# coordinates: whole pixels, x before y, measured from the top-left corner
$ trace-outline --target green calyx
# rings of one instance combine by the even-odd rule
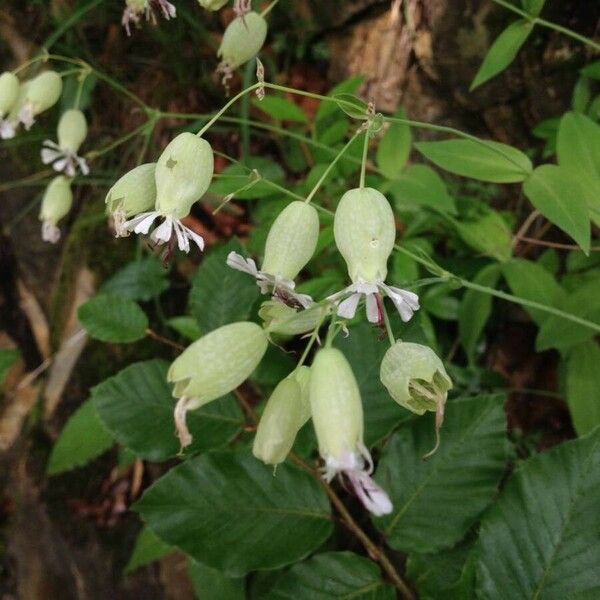
[[[113,214],[120,210],[124,219],[149,210],[155,206],[156,198],[156,186],[155,177],[156,163],[145,163],[133,169],[121,177],[110,189],[105,199],[108,212]]]
[[[20,82],[16,76],[11,72],[5,72],[0,75],[0,118],[9,113],[16,102],[19,95]]]
[[[55,226],[63,217],[67,215],[71,208],[73,200],[73,196],[70,184],[71,180],[61,174],[52,180],[45,190],[40,210],[39,219],[44,222]]]
[[[242,16],[238,16],[230,23],[225,32],[217,54],[227,68],[232,70],[240,66],[250,60],[259,52],[263,45],[266,38],[268,26],[266,20],[259,14],[253,11]]]
[[[61,117],[57,128],[58,144],[64,150],[76,153],[87,136],[87,122],[85,116],[82,111],[75,109],[69,109]]]

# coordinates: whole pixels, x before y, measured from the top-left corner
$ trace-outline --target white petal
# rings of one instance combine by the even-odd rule
[[[419,309],[419,300],[418,295],[406,290],[381,284],[380,286],[386,295],[391,299],[404,322],[410,321],[415,311]]]
[[[124,227],[131,231],[140,234],[147,234],[151,226],[156,219],[160,216],[158,212],[154,211],[142,213],[130,220],[125,222]]]
[[[77,163],[82,174],[82,175],[86,176],[89,174],[90,170],[86,160],[82,157],[75,155],[74,158]]]
[[[44,164],[48,164],[52,163],[59,158],[63,156],[62,152],[53,149],[47,148],[42,148],[41,153],[41,159]]]
[[[14,138],[16,132],[14,124],[7,120],[0,119],[0,139],[10,139]]]
[[[370,323],[378,323],[380,320],[380,314],[376,294],[368,294],[366,297],[366,310],[367,318]]]
[[[173,231],[173,221],[171,218],[167,217],[162,224],[155,229],[151,235],[151,239],[160,244],[168,242],[171,238]]]
[[[226,261],[226,264],[230,267],[235,269],[249,274],[256,277],[259,273],[254,260],[250,259],[246,259],[238,253],[233,251],[228,254]]]
[[[57,243],[60,238],[61,234],[60,229],[56,225],[51,223],[47,221],[42,222],[42,227],[41,234],[42,240],[53,244]]]
[[[361,298],[362,294],[358,293],[354,293],[349,297],[338,304],[337,313],[340,317],[347,319],[352,319],[355,315],[358,304]]]
[[[374,482],[370,475],[363,471],[345,471],[344,473],[350,482],[353,490],[360,501],[370,512],[376,516],[380,516],[390,514],[393,510],[392,502],[387,494],[378,484]]]
[[[58,172],[69,171],[69,166],[71,167],[70,171],[74,170],[68,157],[64,156],[55,161],[52,166],[54,170]]]

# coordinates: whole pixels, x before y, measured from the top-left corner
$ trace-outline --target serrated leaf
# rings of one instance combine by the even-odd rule
[[[581,436],[587,434],[600,424],[600,348],[595,341],[588,341],[572,349],[567,360],[566,379],[566,397],[575,430]]]
[[[471,91],[495,76],[508,67],[514,60],[518,52],[529,36],[534,27],[530,20],[523,19],[519,19],[508,26],[496,39],[488,51],[470,87]]]
[[[8,372],[17,361],[20,356],[20,352],[16,349],[0,349],[0,387],[3,384],[5,379]]]
[[[189,460],[171,470],[146,491],[135,507],[149,527],[164,541],[181,549],[195,559],[230,576],[240,576],[255,569],[274,569],[298,561],[318,547],[330,536],[332,529],[330,506],[321,485],[304,471],[286,463],[279,465],[275,477],[271,468],[260,463],[247,449],[242,452],[214,451]]]
[[[408,412],[392,400],[379,378],[379,368],[384,355],[389,346],[386,341],[379,337],[377,329],[364,322],[352,327],[350,335],[346,337],[338,336],[334,343],[344,354],[351,366],[359,386],[364,410],[365,430],[365,442],[369,447],[386,436],[392,429],[409,416]]]
[[[590,248],[590,222],[587,204],[585,200],[586,193],[581,182],[574,173],[564,168],[553,165],[543,165],[535,169],[530,177],[523,183],[523,191],[534,207],[550,221],[571,236],[587,255]]]
[[[492,296],[472,289],[467,289],[459,306],[459,337],[470,363],[474,363],[475,349],[478,342],[491,313],[492,303]],[[500,276],[500,264],[490,264],[481,269],[473,279],[474,283],[494,288]]]
[[[394,589],[388,584],[382,581],[380,572],[376,564],[369,560],[350,552],[329,552],[316,555],[304,562],[295,565],[278,579],[271,592],[266,595],[265,600],[331,600],[335,599],[378,600],[393,600],[396,596]]]
[[[457,139],[432,142],[421,142],[414,145],[418,151],[435,164],[441,168],[455,174],[482,181],[500,183],[511,183],[524,181],[533,169],[530,159],[517,149],[502,143],[485,140],[476,141],[468,139]]]
[[[148,528],[144,527],[139,533],[133,550],[129,560],[124,570],[124,573],[130,573],[141,567],[156,561],[173,552],[173,548],[161,540]]]
[[[99,293],[122,297],[134,300],[147,301],[158,296],[169,287],[168,277],[168,271],[157,258],[152,256],[130,263],[118,271],[100,287]]]
[[[410,154],[412,139],[410,128],[407,124],[397,123],[391,123],[378,145],[376,155],[376,164],[385,177],[389,179],[395,179],[400,175]],[[406,119],[406,114],[403,109],[399,109],[394,116],[401,119]]]
[[[346,93],[339,93],[332,97],[340,109],[353,119],[367,119],[368,106],[364,101],[352,94]]]
[[[191,312],[198,321],[201,330],[205,334],[223,325],[248,319],[253,304],[259,296],[259,291],[255,281],[251,276],[231,268],[226,263],[227,255],[232,251],[245,255],[245,251],[237,240],[233,239],[226,244],[212,251],[193,275],[190,297]]]
[[[502,272],[513,294],[521,298],[554,307],[558,306],[567,299],[567,293],[550,273],[542,266],[534,262],[521,259],[514,259],[502,266]],[[522,306],[539,326],[549,317],[549,313],[525,306]]]
[[[428,166],[418,164],[407,167],[390,186],[390,190],[396,202],[396,207],[399,211],[408,204],[425,206],[451,214],[457,214],[454,200],[448,192],[446,185],[439,175]]]
[[[143,458],[157,462],[174,456],[180,451],[180,445],[175,433],[173,414],[175,403],[169,385],[165,382],[169,364],[160,360],[151,360],[133,364],[93,388],[92,395],[99,416],[105,426],[114,436],[117,441]],[[197,452],[223,445],[238,433],[243,425],[243,416],[233,396],[227,396],[209,403],[198,410],[189,412],[187,416],[187,422],[194,439],[189,452]]]
[[[454,400],[447,403],[445,420],[441,433],[441,446],[427,462],[421,458],[435,445],[433,416],[421,417],[400,427],[390,440],[379,463],[375,479],[389,494],[395,508],[390,515],[373,519],[376,526],[383,534],[391,548],[407,552],[428,553],[451,547],[463,538],[465,534],[492,500],[505,468],[506,452],[505,422],[501,394]]]
[[[252,104],[256,107],[276,120],[283,121],[289,121],[301,123],[307,122],[307,116],[298,105],[282,97],[274,96],[266,96],[261,100],[253,100]]]
[[[80,306],[77,313],[79,321],[91,337],[105,342],[124,343],[133,342],[145,337],[148,326],[148,319],[138,304],[127,298],[105,294],[94,297]]]
[[[596,430],[592,435],[574,441],[566,442],[523,463],[513,475],[499,498],[482,520],[477,555],[478,598],[491,600],[543,598],[547,600],[561,600],[580,597],[587,592],[590,598],[600,589],[600,545],[597,540],[600,529],[600,512],[597,505],[600,494],[600,430]]]
[[[598,335],[597,331],[586,326],[574,323],[557,315],[551,315],[541,324],[536,341],[536,349],[540,351],[552,348],[557,348],[564,350],[586,341]],[[566,296],[564,300],[556,307],[564,312],[575,315],[600,325],[600,278],[596,277]]]
[[[219,571],[196,561],[188,557],[188,575],[195,593],[196,598],[200,600],[243,600],[246,598],[245,589],[245,578],[232,578],[228,577]]]
[[[48,475],[55,475],[83,465],[98,457],[113,446],[114,442],[112,435],[105,429],[97,414],[92,399],[86,401],[70,416],[53,447],[49,459],[47,469]]]

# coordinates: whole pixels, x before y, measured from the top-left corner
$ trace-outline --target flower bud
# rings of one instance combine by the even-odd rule
[[[250,322],[238,322],[223,326],[209,333],[190,345],[172,364],[167,375],[167,380],[175,384],[173,394],[179,400],[175,409],[175,423],[183,448],[191,443],[191,437],[185,423],[185,415],[188,410],[193,410],[232,391],[248,378],[261,361],[268,344],[266,332],[257,324]]]
[[[267,22],[261,15],[253,11],[242,16],[238,16],[230,23],[225,32],[218,53],[218,57],[221,58],[223,67],[230,71],[235,69],[254,57],[259,52],[263,45],[267,34]]]
[[[57,133],[59,146],[64,150],[76,153],[87,136],[87,124],[86,119],[82,111],[75,109],[69,109],[61,117],[58,126]]]
[[[393,249],[396,232],[393,212],[385,196],[373,188],[356,188],[345,193],[339,203],[334,216],[334,232],[336,244],[347,264],[349,275],[354,283],[360,280],[371,283],[385,280],[387,273],[387,261]]]
[[[21,85],[18,100],[13,110],[18,111],[19,120],[24,123],[25,127],[29,128],[33,122],[33,117],[49,109],[58,101],[62,92],[62,80],[59,74],[53,71],[46,71]]]
[[[313,331],[324,320],[328,307],[319,305],[315,305],[305,310],[298,310],[279,301],[270,300],[263,302],[258,313],[260,318],[263,319],[265,328],[268,333],[287,335],[298,335]]]
[[[264,259],[262,265],[262,271],[286,280],[293,280],[312,257],[316,248],[319,232],[319,220],[317,212],[313,205],[300,201],[294,201],[281,211],[271,227],[266,242]]]
[[[349,363],[339,349],[325,348],[317,352],[311,369],[310,390],[311,413],[321,456],[325,459],[327,468],[333,471],[355,468],[359,461],[359,453],[356,449],[363,445],[363,412],[359,388]]]
[[[0,117],[2,117],[8,113],[9,113],[17,100],[19,93],[20,82],[16,76],[11,72],[5,72],[0,75]]]
[[[105,200],[107,210],[112,216],[117,237],[127,235],[127,231],[123,226],[125,219],[153,208],[156,201],[156,190],[155,175],[156,163],[147,163],[139,166],[126,173],[110,188]]]
[[[42,201],[39,218],[42,222],[42,239],[55,244],[60,238],[60,231],[56,225],[69,211],[72,205],[73,197],[70,185],[71,180],[61,175],[54,178],[46,189]]]
[[[216,11],[222,8],[230,0],[198,0],[200,6],[205,9],[211,11]]]
[[[273,392],[266,405],[257,429],[253,445],[253,455],[267,464],[277,465],[285,460],[293,445],[297,434],[300,429],[310,418],[310,406],[308,396],[308,385],[310,377],[310,371],[308,367],[302,366],[279,383]]]
[[[387,351],[382,361],[380,371],[380,379],[396,402],[414,413],[421,415],[428,411],[439,412],[446,400],[448,390],[452,389],[452,382],[447,374],[442,362],[432,349],[426,346],[418,344],[398,341]]]
[[[156,164],[155,180],[156,184],[156,210],[162,215],[180,219],[188,215],[193,204],[200,199],[209,187],[213,174],[214,165],[212,148],[207,141],[191,133],[186,132],[179,135],[172,140],[163,151]]]

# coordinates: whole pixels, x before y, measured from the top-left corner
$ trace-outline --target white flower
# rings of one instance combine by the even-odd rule
[[[309,308],[313,303],[312,298],[305,294],[300,294],[295,292],[295,282],[260,270],[258,269],[254,260],[249,258],[247,259],[232,250],[227,257],[227,265],[239,271],[249,274],[255,278],[258,286],[263,294],[271,292],[273,298],[284,302],[290,299],[294,300],[304,308]]]
[[[328,297],[328,300],[335,302],[337,306],[337,314],[341,317],[347,319],[353,318],[361,298],[365,297],[367,320],[372,323],[380,323],[383,318],[381,303],[383,294],[391,299],[404,322],[410,321],[415,311],[419,309],[419,299],[416,293],[390,286],[381,281],[370,283],[360,279],[346,288]]]
[[[15,135],[15,124],[7,119],[0,118],[0,139],[12,139]]]
[[[26,102],[20,109],[18,113],[19,122],[22,123],[26,130],[28,131],[36,121],[34,117],[35,113],[34,107],[32,102]]]
[[[176,17],[176,9],[174,5],[166,0],[126,0],[126,7],[123,13],[121,22],[129,37],[131,35],[130,22],[138,26],[143,14],[147,21],[151,21],[156,24],[156,12],[162,12],[163,17],[167,20]]]
[[[70,177],[75,177],[78,167],[83,175],[89,175],[89,168],[85,159],[76,153],[66,149],[61,148],[58,144],[50,140],[44,140],[41,152],[41,159],[44,164],[51,164],[55,171],[64,173]]]
[[[194,242],[200,250],[204,249],[204,240],[201,236],[182,224],[180,220],[176,219],[171,216],[165,216],[156,211],[153,211],[140,214],[123,224],[123,229],[140,234],[147,234],[155,220],[160,217],[165,219],[159,226],[155,228],[150,237],[158,246],[169,242],[175,237],[177,241],[178,248],[187,253],[190,251],[190,240]]]

